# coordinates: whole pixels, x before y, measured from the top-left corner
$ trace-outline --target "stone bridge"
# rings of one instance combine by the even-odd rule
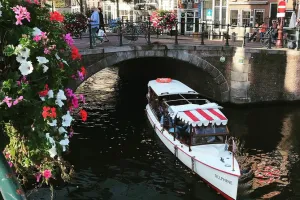
[[[203,73],[207,73],[213,79],[220,94],[212,99],[221,102],[230,102],[239,104],[244,103],[271,101],[288,101],[300,99],[300,52],[291,50],[276,50],[250,49],[238,47],[210,46],[176,45],[167,45],[151,44],[153,45],[135,46],[107,47],[100,49],[87,49],[80,51],[83,56],[82,62],[87,67],[87,74],[85,80],[94,74],[107,67],[110,67],[127,60],[148,57],[166,57],[172,59],[180,60],[191,64],[198,68],[202,69]],[[68,85],[75,90],[81,83],[80,81],[74,81]],[[223,56],[225,60],[220,59]]]

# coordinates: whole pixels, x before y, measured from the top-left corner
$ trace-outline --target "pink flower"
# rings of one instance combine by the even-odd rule
[[[74,94],[72,90],[73,89],[68,88],[66,89],[65,90],[65,94],[68,98],[72,98]]]
[[[84,104],[85,102],[85,98],[83,94],[80,94],[79,97]]]
[[[50,50],[46,48],[44,48],[44,53],[46,54],[50,54]]]
[[[43,172],[43,176],[47,179],[51,178],[52,174],[51,175],[51,170],[46,170]]]
[[[69,134],[69,138],[73,137],[74,133],[72,130]]]
[[[8,161],[9,166],[12,167],[13,165],[14,164],[10,161]]]
[[[38,173],[34,176],[36,177],[36,181],[39,182],[42,175],[41,173]],[[51,172],[50,171],[50,173],[51,173]]]
[[[72,100],[72,105],[74,108],[78,108],[79,107],[78,102],[78,100],[76,96],[74,94]]]
[[[29,22],[30,22],[30,13],[28,12],[26,7],[20,6],[18,5],[12,8],[12,9],[15,13],[15,17],[17,21],[16,20],[16,25],[22,25],[22,20],[25,19]]]
[[[23,96],[18,97],[20,98],[15,99],[15,102],[14,100],[13,105],[15,105],[19,103],[19,102],[23,100]]]
[[[69,33],[65,35],[64,34],[64,39],[69,46],[72,46],[74,42],[74,41],[70,33]]]
[[[6,96],[2,102],[5,102],[9,108],[12,106],[12,98],[7,96]]]
[[[83,81],[84,79],[84,78],[83,74],[79,71],[77,71],[78,76],[79,80]]]
[[[36,35],[33,39],[36,43],[37,42],[41,40],[41,36],[40,35]]]

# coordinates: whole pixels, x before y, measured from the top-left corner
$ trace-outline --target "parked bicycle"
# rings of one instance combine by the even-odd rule
[[[276,39],[274,39],[275,30],[271,27],[269,27],[265,33],[263,37],[264,38],[260,38],[260,42],[263,47],[269,47],[269,43],[271,42],[271,46],[275,46],[276,42]]]
[[[132,23],[134,22],[126,22],[124,26],[122,28],[122,34],[125,39],[132,41],[137,41],[139,37],[144,37],[147,43],[148,43],[148,34],[149,30],[148,27],[148,23],[146,22]],[[152,26],[150,26],[150,35],[157,34],[157,30]]]

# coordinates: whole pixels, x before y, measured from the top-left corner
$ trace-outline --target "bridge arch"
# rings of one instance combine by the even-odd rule
[[[110,67],[127,60],[142,58],[151,57],[165,57],[178,60],[189,63],[196,67],[201,69],[210,75],[218,87],[221,94],[219,99],[214,99],[221,102],[229,102],[229,86],[225,76],[221,73],[219,69],[200,57],[196,55],[192,54],[185,50],[135,50],[133,51],[125,51],[109,53],[102,58],[97,62],[91,65],[86,67],[87,73],[83,81],[73,81],[69,83],[69,87],[74,90],[78,88],[83,82],[96,73],[107,67]]]

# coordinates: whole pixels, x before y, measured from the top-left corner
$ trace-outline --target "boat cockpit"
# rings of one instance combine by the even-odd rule
[[[167,130],[170,134],[174,136],[174,140],[176,139],[180,141],[180,142],[189,146],[194,146],[206,144],[212,144],[225,143],[227,137],[229,133],[227,126],[221,124],[217,125],[212,123],[206,124],[201,124],[201,126],[195,125],[197,126],[185,122],[177,116],[170,117],[169,108],[172,107],[190,105],[192,106],[197,105],[202,105],[211,103],[207,99],[203,99],[198,93],[193,92],[181,94],[173,94],[163,93],[158,96],[149,86],[149,91],[147,95],[148,102],[151,108],[157,119],[165,130]]]

